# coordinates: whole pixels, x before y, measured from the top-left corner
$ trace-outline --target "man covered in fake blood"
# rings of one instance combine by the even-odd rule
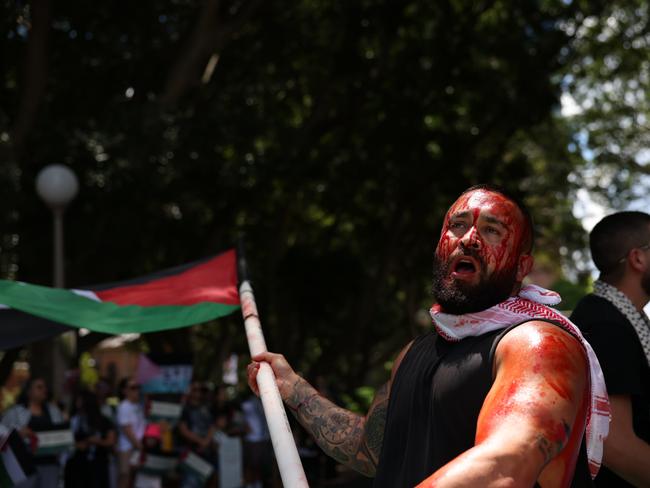
[[[367,415],[361,416],[340,408],[319,395],[315,389],[294,372],[282,355],[267,353],[254,357],[248,371],[249,385],[257,392],[255,378],[261,361],[268,361],[274,370],[283,401],[326,453],[362,473],[375,478],[374,486],[383,488],[430,487],[588,487],[600,464],[603,437],[607,435],[608,405],[602,374],[594,353],[574,325],[548,305],[559,303],[559,295],[535,286],[521,286],[533,263],[531,254],[533,236],[532,221],[524,206],[500,189],[482,185],[465,191],[447,212],[434,259],[434,293],[437,303],[432,309],[433,330],[409,343],[396,358],[389,382],[378,390]]]

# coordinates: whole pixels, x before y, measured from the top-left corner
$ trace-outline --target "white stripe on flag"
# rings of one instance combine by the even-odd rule
[[[85,297],[94,301],[101,302],[99,298],[94,292],[89,290],[85,290],[71,289],[70,291],[75,294],[81,296]]]

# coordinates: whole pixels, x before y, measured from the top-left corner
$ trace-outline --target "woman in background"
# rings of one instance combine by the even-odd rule
[[[44,379],[40,377],[33,377],[28,380],[16,404],[9,409],[2,418],[1,423],[8,429],[15,429],[25,440],[28,445],[35,446],[36,432],[46,430],[51,430],[58,424],[64,423],[63,415],[57,406],[48,401],[48,389]],[[35,455],[34,459],[37,470],[36,475],[29,478],[24,484],[20,484],[19,487],[50,488],[57,488],[60,474],[59,456],[55,455],[47,455],[41,456]]]
[[[72,417],[70,423],[75,439],[75,450],[73,455],[66,465],[65,474],[65,488],[84,488],[88,487],[109,488],[109,460],[110,452],[116,441],[116,433],[113,423],[101,413],[97,396],[90,391],[82,390],[76,398],[75,405],[76,412]]]

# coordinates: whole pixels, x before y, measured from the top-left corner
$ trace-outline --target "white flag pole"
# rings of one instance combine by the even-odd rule
[[[287,417],[271,366],[265,362],[261,362],[257,377],[257,383],[282,481],[285,488],[308,488],[307,480],[298,453]],[[247,267],[243,251],[243,247],[240,242],[238,249],[239,294],[249,349],[252,356],[268,351],[266,345],[261,326],[252,287],[249,280]]]

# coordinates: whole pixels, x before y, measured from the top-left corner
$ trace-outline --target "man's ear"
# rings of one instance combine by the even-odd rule
[[[629,253],[627,257],[627,265],[634,269],[635,271],[640,272],[645,272],[647,268],[650,264],[648,261],[645,251],[640,249],[632,249]]]
[[[521,254],[519,258],[516,277],[517,282],[521,283],[526,276],[531,272],[534,262],[533,256],[529,254]]]

